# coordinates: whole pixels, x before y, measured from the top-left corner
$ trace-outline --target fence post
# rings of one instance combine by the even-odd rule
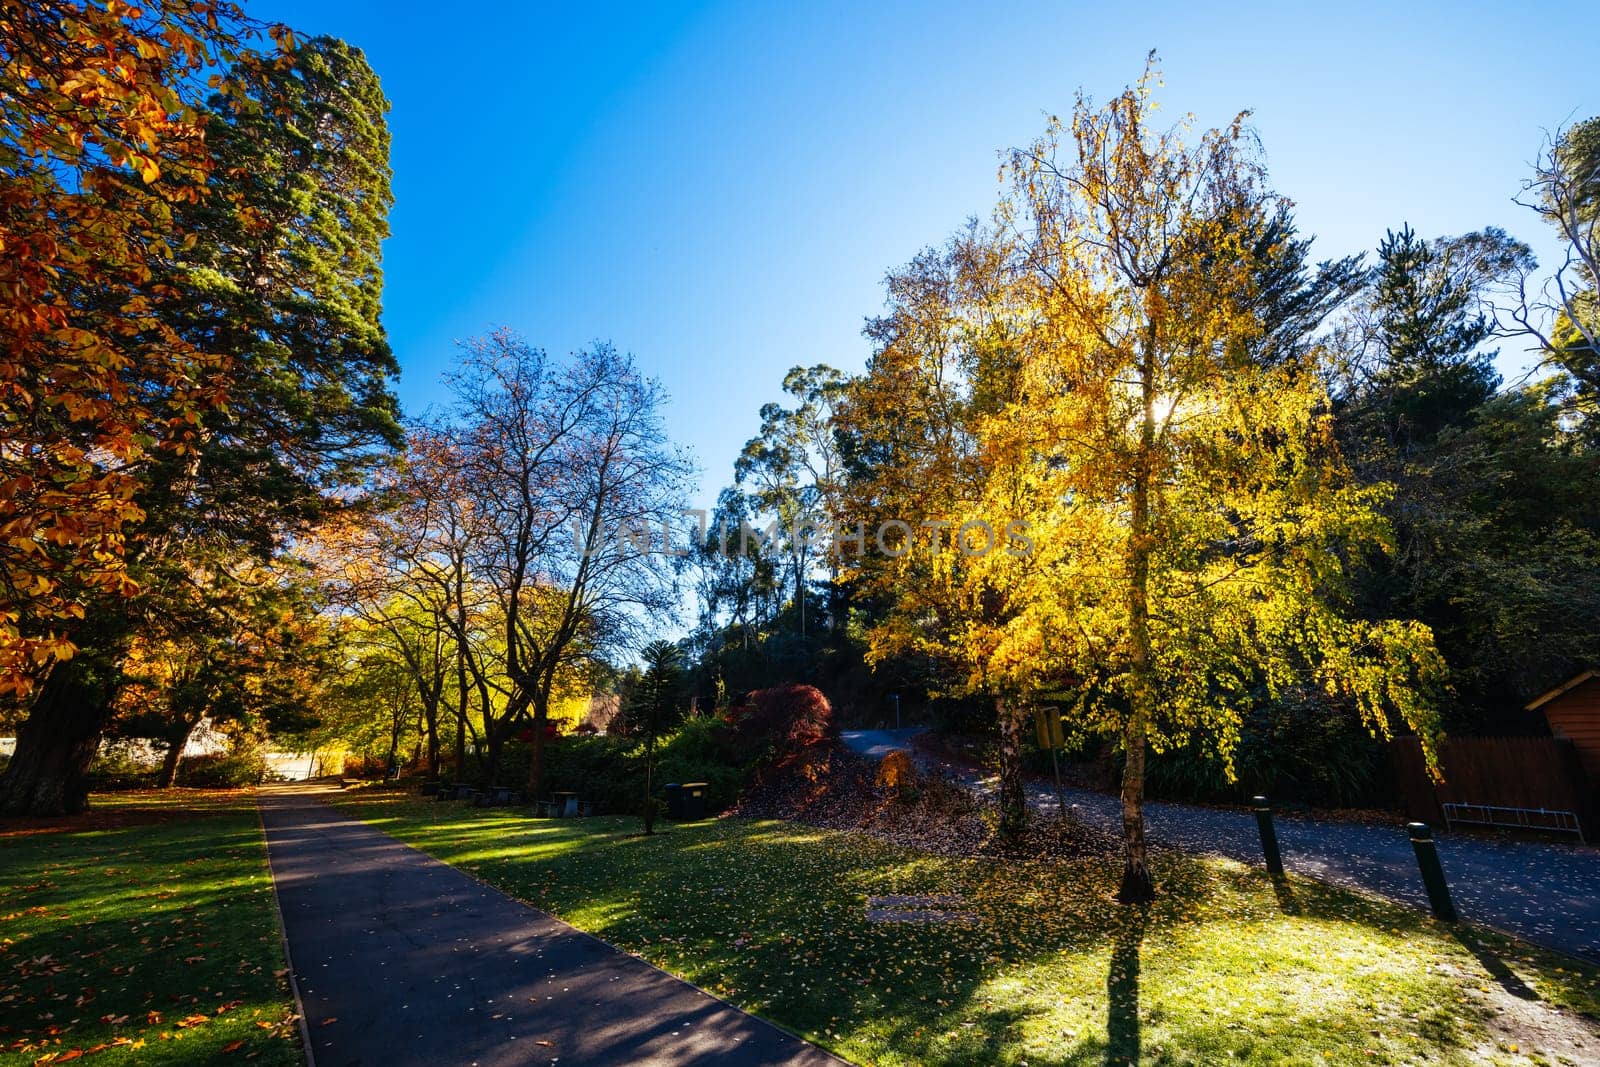
[[[1252,798],[1255,816],[1257,822],[1268,871],[1273,876],[1281,876],[1284,872],[1271,809],[1266,797],[1257,795]]]
[[[1431,828],[1425,823],[1413,822],[1408,824],[1411,842],[1415,852],[1432,911],[1437,919],[1447,922],[1456,922],[1457,914],[1441,866]]]

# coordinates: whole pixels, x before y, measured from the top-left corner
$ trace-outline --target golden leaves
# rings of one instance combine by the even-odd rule
[[[1154,739],[1186,736],[1202,723],[1227,753],[1253,688],[1313,684],[1356,704],[1376,729],[1390,710],[1421,731],[1433,722],[1426,697],[1439,665],[1426,629],[1410,623],[1359,624],[1342,615],[1346,560],[1352,547],[1383,545],[1382,488],[1354,485],[1331,438],[1322,348],[1308,343],[1293,355],[1266,352],[1269,300],[1258,279],[1277,251],[1267,224],[1285,205],[1267,189],[1264,163],[1244,116],[1195,136],[1192,121],[1155,128],[1154,62],[1138,83],[1099,109],[1080,96],[1069,123],[1053,121],[1042,138],[1010,154],[1004,171],[1012,183],[991,231],[969,231],[889,279],[890,312],[869,330],[881,342],[868,374],[853,386],[844,422],[893,457],[854,490],[867,514],[930,514],[955,526],[970,517],[1016,517],[1027,522],[1033,553],[967,559],[954,552],[858,565],[851,577],[893,597],[897,612],[871,634],[873,660],[900,649],[932,655],[956,671],[964,689],[1018,697],[1065,688],[1089,694],[1076,711],[1086,728],[1115,729],[1134,704]]]

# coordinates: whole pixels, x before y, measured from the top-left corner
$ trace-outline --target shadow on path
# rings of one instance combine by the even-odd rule
[[[260,808],[294,969],[317,1063],[436,1067],[440,1064],[504,1065],[553,1062],[590,1067],[709,1064],[721,1067],[820,1066],[843,1062],[794,1036],[516,900],[326,805],[307,787],[272,787],[260,793]]]

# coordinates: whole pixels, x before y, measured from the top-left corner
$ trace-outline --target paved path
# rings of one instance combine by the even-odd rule
[[[1438,833],[1438,851],[1459,912],[1465,917],[1518,934],[1528,940],[1600,962],[1600,849],[1573,844]],[[1336,884],[1364,889],[1419,908],[1428,905],[1408,835],[1402,827],[1279,816],[1276,825],[1285,864],[1290,870]],[[1251,813],[1180,804],[1148,802],[1145,807],[1148,832],[1153,839],[1190,851],[1214,853],[1257,866],[1263,863],[1259,836]],[[1066,789],[1067,804],[1081,819],[1120,835],[1120,804],[1114,796],[1078,789]],[[911,749],[921,763],[938,762],[908,743],[917,730],[845,732],[842,739],[855,751],[878,757],[895,748]],[[1033,780],[1029,785],[1031,801],[1043,811],[1058,807],[1053,787]],[[941,764],[980,790],[993,787],[979,772],[948,764]]]
[[[836,1065],[843,1061],[493,889],[320,802],[314,786],[278,786],[262,790],[260,802],[270,858],[317,1067],[559,1064],[563,1067],[611,1065]]]

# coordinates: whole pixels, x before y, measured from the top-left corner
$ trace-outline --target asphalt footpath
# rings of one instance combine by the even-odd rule
[[[316,786],[264,787],[259,800],[272,869],[314,1067],[379,1067],[558,1064],[567,1067],[623,1065],[838,1065],[843,1060],[475,880],[318,800]]]

